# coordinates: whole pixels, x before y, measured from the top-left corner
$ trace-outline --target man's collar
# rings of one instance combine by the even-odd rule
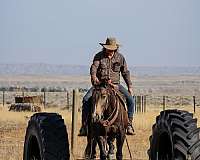
[[[104,57],[109,58],[105,51],[103,51],[103,53]],[[118,52],[116,51],[115,51],[112,57],[113,59],[114,55],[115,57]]]

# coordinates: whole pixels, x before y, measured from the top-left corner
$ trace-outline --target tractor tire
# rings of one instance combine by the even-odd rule
[[[199,136],[200,130],[197,126],[197,118],[193,119],[193,114],[186,111],[176,110],[166,110],[161,112],[159,116],[156,117],[156,123],[153,125],[152,130],[152,137],[151,135],[149,139],[150,141],[150,149],[148,150],[149,158],[151,160],[200,160],[200,140]]]
[[[55,113],[37,113],[33,115],[29,121],[26,133],[24,145],[24,149],[23,160],[68,160],[70,159],[69,146],[67,130],[63,120],[61,116]]]

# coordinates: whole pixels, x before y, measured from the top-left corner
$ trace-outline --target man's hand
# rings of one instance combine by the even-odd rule
[[[112,86],[115,90],[119,90],[119,89],[118,85],[113,84],[111,80],[108,80],[108,84]]]
[[[99,79],[96,77],[95,76],[95,81],[94,79],[95,85],[99,85],[100,83]]]
[[[112,82],[110,78],[108,81],[108,84],[112,85]]]
[[[101,82],[99,80],[95,75],[93,78],[92,76],[92,81],[93,85],[97,85]]]
[[[128,91],[133,97],[133,88],[132,87],[128,87]]]

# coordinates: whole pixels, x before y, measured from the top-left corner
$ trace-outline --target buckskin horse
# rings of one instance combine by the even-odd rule
[[[96,147],[98,143],[100,154],[100,160],[104,160],[108,157],[112,157],[114,154],[114,147],[113,142],[116,138],[116,149],[117,147],[116,158],[118,160],[122,160],[123,155],[122,153],[122,149],[124,142],[126,134],[126,130],[128,123],[128,117],[126,109],[126,104],[123,98],[117,89],[115,89],[112,85],[105,82],[99,85],[94,87],[94,90],[92,96],[92,100],[91,109],[88,120],[89,121],[88,126],[88,134],[87,139],[88,143],[85,152],[85,159],[96,159]],[[107,146],[109,147],[107,152]]]

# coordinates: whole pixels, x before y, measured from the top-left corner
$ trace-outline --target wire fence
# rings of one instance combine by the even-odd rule
[[[135,102],[135,106],[134,106],[136,114],[138,112],[158,111],[168,109],[182,109],[189,108],[190,112],[191,110],[195,111],[196,107],[200,107],[200,96],[196,96],[190,95],[191,96],[185,95],[187,96],[180,95],[182,96],[176,95],[178,96],[172,95],[174,96],[158,95],[136,95],[134,96]],[[48,108],[51,107],[59,107],[66,108],[70,110],[72,109],[73,101],[73,95],[72,91],[58,92],[31,92],[11,91],[1,91],[0,94],[0,104],[9,106],[11,104],[15,103],[15,97],[20,96],[42,96],[43,98],[43,102],[44,106]],[[82,99],[85,94],[85,92],[79,92],[79,111],[81,111],[81,103]]]

